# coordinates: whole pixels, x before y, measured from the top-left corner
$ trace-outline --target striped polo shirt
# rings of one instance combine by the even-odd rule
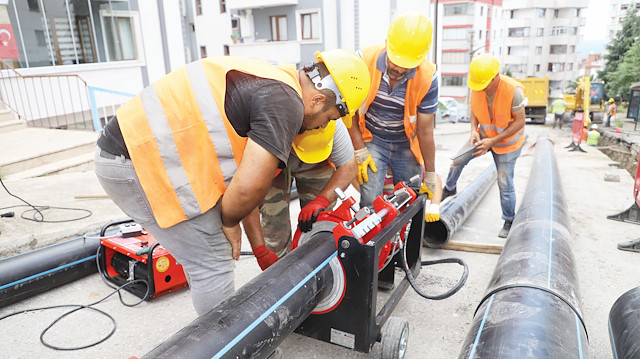
[[[404,129],[404,105],[408,79],[414,78],[416,71],[415,67],[406,76],[396,83],[392,89],[390,85],[390,79],[386,71],[386,49],[379,56],[377,60],[376,66],[379,71],[383,73],[378,91],[365,116],[366,120],[366,128],[371,132],[373,136],[388,142],[397,142],[408,141]],[[437,112],[438,96],[439,92],[438,88],[437,71],[434,73],[430,89],[421,102],[417,109],[419,113],[428,114]],[[362,56],[361,50],[358,55]]]

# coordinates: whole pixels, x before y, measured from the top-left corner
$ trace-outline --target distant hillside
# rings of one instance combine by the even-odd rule
[[[598,54],[602,54],[604,51],[608,42],[605,40],[587,40],[577,45],[576,51],[581,53],[585,57],[591,53]]]

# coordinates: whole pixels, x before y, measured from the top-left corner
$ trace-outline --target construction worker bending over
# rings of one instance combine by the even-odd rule
[[[420,191],[427,194],[432,203],[426,207],[425,220],[436,222],[439,218],[439,210],[441,182],[435,171],[435,146],[433,134],[434,118],[438,102],[438,87],[436,66],[425,59],[429,51],[432,40],[432,26],[430,20],[420,12],[410,12],[395,19],[389,27],[386,45],[379,45],[363,48],[360,52],[368,66],[371,77],[371,89],[363,107],[359,112],[358,120],[350,129],[358,164],[358,177],[361,197],[360,206],[371,207],[374,199],[382,194],[387,167],[391,168],[394,183],[406,181],[417,174],[422,175],[422,164],[426,171]]]
[[[498,236],[506,239],[515,215],[516,197],[513,181],[515,164],[520,154],[524,139],[525,111],[526,101],[522,85],[510,77],[498,73],[500,65],[498,60],[492,55],[485,53],[474,58],[470,64],[468,84],[472,91],[471,96],[471,129],[469,143],[465,146],[476,146],[475,150],[462,157],[451,165],[442,196],[444,198],[457,194],[456,184],[465,165],[473,158],[481,156],[490,151],[492,153],[498,174],[498,184],[504,224]]]
[[[296,136],[305,136],[307,130],[326,127],[330,122],[354,112],[365,99],[369,84],[366,65],[356,54],[345,50],[316,52],[316,61],[311,70],[296,70],[295,65],[270,63],[239,57],[211,57],[193,62],[164,76],[123,105],[106,125],[98,140],[95,159],[95,172],[104,190],[124,212],[143,227],[182,264],[190,285],[192,301],[198,315],[206,313],[234,291],[234,261],[239,258],[242,232],[239,222],[264,199],[278,168],[284,168]]]
[[[292,235],[289,207],[292,178],[295,178],[301,209],[298,219],[298,227],[303,232],[310,231],[320,212],[333,209],[337,196],[334,191],[336,187],[345,190],[356,177],[357,169],[353,147],[345,124],[341,121],[333,121],[326,128],[317,130],[319,139],[317,143],[303,143],[314,137],[309,137],[293,142],[294,151],[291,152],[286,168],[274,179],[262,205],[245,218],[242,223],[262,271],[291,251]],[[317,146],[323,147],[309,154],[301,148],[313,148]]]

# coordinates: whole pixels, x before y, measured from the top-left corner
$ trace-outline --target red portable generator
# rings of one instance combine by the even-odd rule
[[[151,299],[188,286],[182,265],[178,264],[174,257],[166,250],[148,233],[138,224],[129,220],[110,223],[104,226],[100,234],[101,244],[98,254],[100,266],[99,270],[106,280],[118,286],[127,285],[123,288],[146,301]],[[103,238],[107,228],[120,224],[120,233],[115,236]]]

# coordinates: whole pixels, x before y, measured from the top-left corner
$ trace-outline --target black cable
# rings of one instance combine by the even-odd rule
[[[456,263],[463,266],[463,273],[459,281],[448,291],[439,295],[428,295],[422,292],[416,283],[412,273],[408,266],[406,255],[406,245],[400,240],[400,244],[402,247],[402,267],[406,274],[408,281],[416,292],[421,296],[427,299],[436,300],[440,300],[448,298],[460,290],[466,282],[468,275],[468,266],[462,259],[456,258],[448,258],[421,262],[421,266],[448,263]]]
[[[52,207],[54,206],[35,206],[20,197],[11,193],[5,185],[0,177],[0,183],[7,193],[11,196],[25,203],[27,205],[17,205],[6,207],[0,208],[0,210],[4,210],[12,208],[23,207],[28,207],[33,208],[24,211],[21,215],[22,219],[43,223],[62,223],[80,220],[90,217],[93,213],[89,210],[80,208]],[[42,211],[53,209],[72,211],[76,211],[88,213],[86,215],[76,218],[64,220],[44,220],[44,216]],[[24,214],[34,212],[32,218],[27,218]],[[38,214],[40,218],[36,218]]]

